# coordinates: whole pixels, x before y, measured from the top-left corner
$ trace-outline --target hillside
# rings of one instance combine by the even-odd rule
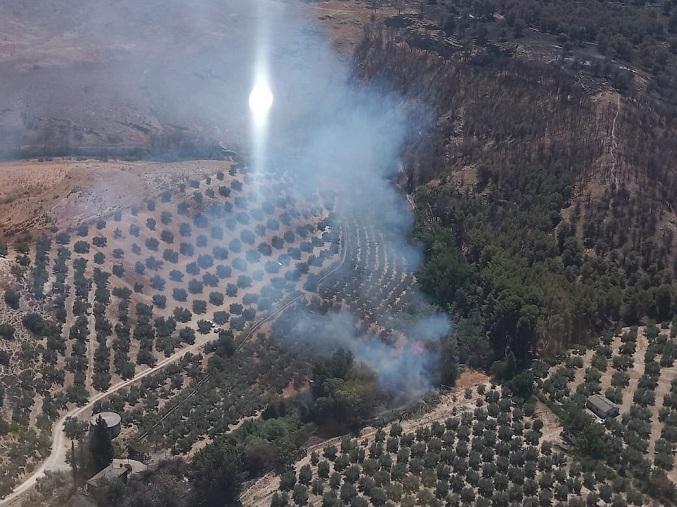
[[[309,505],[340,505],[344,503],[361,506],[392,504],[405,506],[424,505],[516,505],[533,506],[558,504],[569,505],[644,505],[657,505],[633,484],[604,465],[579,458],[561,438],[558,421],[545,405],[539,402],[524,404],[510,393],[487,383],[478,383],[452,393],[445,393],[428,412],[376,428],[367,428],[358,435],[345,435],[308,448],[306,456],[278,477],[266,477],[244,492],[241,498],[243,504],[256,506]]]
[[[49,447],[48,432],[64,410],[80,414],[78,407],[90,408],[92,392],[111,394],[127,381],[139,379],[167,362],[178,362],[187,371],[165,369],[162,374],[175,376],[172,390],[178,390],[201,361],[194,354],[208,341],[228,338],[250,327],[280,301],[294,295],[300,279],[315,273],[337,250],[325,245],[329,236],[320,237],[327,214],[321,202],[301,204],[272,179],[252,192],[252,177],[232,162],[203,162],[216,172],[199,180],[182,174],[169,190],[145,196],[134,205],[105,209],[105,198],[97,199],[99,206],[93,218],[63,213],[60,230],[13,244],[9,252],[3,243],[2,261],[11,268],[2,282],[4,298],[0,305],[3,344],[1,365],[3,433],[0,444],[4,448],[2,493],[7,493],[17,477],[34,468],[36,458],[43,457]],[[263,193],[274,192],[277,200],[262,200]],[[86,206],[86,201],[78,198],[77,205]],[[86,189],[96,194],[96,185]],[[109,171],[115,177],[114,163]],[[14,455],[20,447],[23,455]]]
[[[629,326],[648,318],[669,320],[675,312],[677,173],[675,163],[677,128],[674,98],[664,80],[674,79],[676,56],[665,49],[675,42],[670,4],[657,16],[654,6],[610,5],[606,16],[590,13],[581,2],[571,2],[571,11],[586,28],[580,33],[562,21],[552,27],[551,18],[565,15],[542,2],[532,16],[524,3],[525,17],[516,16],[523,3],[449,1],[417,10],[414,6],[369,27],[355,54],[356,75],[377,83],[386,83],[406,98],[412,129],[400,184],[415,196],[419,222],[419,236],[426,247],[428,260],[418,280],[439,302],[461,317],[461,359],[486,368],[495,358],[522,365],[538,348],[554,351],[573,343],[583,343],[598,330],[620,320]],[[634,32],[626,53],[615,52],[597,41],[604,34],[615,40],[613,30]],[[629,19],[654,20],[662,37],[646,33],[647,27]],[[658,51],[664,64],[655,66],[645,56],[648,46]],[[604,28],[596,29],[585,16],[598,20]],[[492,354],[483,332],[494,346]]]
[[[198,177],[211,175],[224,167],[222,161],[212,160],[164,163],[147,161],[137,162],[62,159],[50,160],[42,159],[0,163],[0,236],[6,241],[22,239],[52,230],[65,229],[124,208],[130,207],[162,191],[174,188],[189,176]]]
[[[356,435],[345,435],[308,446],[304,457],[278,475],[268,474],[244,491],[240,498],[245,505],[336,505],[349,502],[353,505],[382,505],[388,501],[400,505],[553,505],[674,505],[675,493],[674,445],[677,439],[675,401],[677,382],[675,366],[675,322],[631,328],[606,333],[595,348],[573,350],[555,359],[539,360],[517,381],[498,387],[481,377],[469,382],[464,373],[457,386],[411,413],[395,414],[397,421],[381,420]],[[618,405],[619,417],[598,418],[590,409],[589,396],[602,394]]]
[[[669,504],[675,496],[677,282],[677,2],[550,0],[269,0],[106,2],[0,1],[0,157],[15,160],[0,163],[0,503],[11,505],[294,505],[500,505]],[[264,120],[245,108],[253,83],[269,81],[274,106]],[[92,485],[90,479],[120,460],[131,460],[139,471]],[[599,415],[591,406],[592,395],[604,395],[619,415]],[[101,412],[114,412],[106,421],[90,418]]]

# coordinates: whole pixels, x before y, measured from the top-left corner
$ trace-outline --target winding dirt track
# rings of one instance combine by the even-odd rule
[[[157,365],[138,374],[131,379],[117,383],[104,392],[97,394],[89,399],[88,403],[80,407],[74,408],[61,417],[53,427],[52,432],[52,449],[50,454],[47,458],[33,473],[14,489],[12,493],[0,501],[0,505],[7,505],[13,500],[34,486],[39,478],[43,477],[46,470],[60,470],[67,467],[66,458],[67,451],[66,438],[64,432],[64,422],[69,417],[76,417],[92,407],[95,403],[113,394],[123,388],[153,373],[178,360],[188,352],[194,352],[206,343],[206,341],[188,347],[161,361]]]
[[[138,374],[134,377],[111,386],[108,390],[91,397],[85,405],[72,409],[61,417],[53,427],[52,432],[52,445],[50,454],[35,471],[20,484],[15,487],[11,494],[0,501],[0,506],[5,506],[33,487],[39,478],[43,477],[46,471],[62,470],[68,468],[66,461],[67,449],[68,449],[64,429],[65,420],[70,417],[77,417],[90,408],[97,402],[132,384],[145,377],[152,374],[177,361],[188,352],[194,353],[212,340],[203,340],[181,350],[161,361],[157,365]],[[247,342],[263,324],[275,319],[299,300],[304,294],[300,294],[284,304],[267,316],[257,321],[249,330],[242,343]],[[347,235],[342,232],[341,237],[341,257],[337,264],[330,269],[319,279],[318,283],[323,281],[328,277],[342,268],[346,260],[346,250],[344,242]]]
[[[620,94],[617,94],[616,111],[612,124],[611,133],[611,144],[609,153],[611,158],[611,178],[617,190],[618,189],[619,181],[619,177],[617,169],[617,156],[618,144],[616,136],[616,126],[621,110],[621,98]]]

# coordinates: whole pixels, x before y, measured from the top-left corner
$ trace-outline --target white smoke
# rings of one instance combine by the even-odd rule
[[[405,200],[392,183],[407,136],[419,126],[408,124],[401,99],[384,84],[353,82],[351,64],[337,57],[318,21],[310,18],[304,2],[273,0],[92,0],[84,3],[73,0],[40,0],[15,8],[0,0],[7,15],[0,23],[0,32],[22,25],[36,37],[43,33],[55,50],[64,46],[58,57],[42,52],[31,61],[0,62],[0,112],[6,101],[10,110],[31,117],[53,120],[85,128],[85,140],[119,133],[123,143],[136,143],[146,132],[183,131],[250,153],[248,100],[253,74],[263,54],[275,102],[269,118],[265,165],[289,173],[301,190],[312,192],[325,188],[337,191],[340,217],[351,213],[371,221],[383,233],[388,248],[406,257],[409,269],[415,270],[421,260],[421,251],[409,241],[413,219]],[[307,319],[323,319],[331,345],[348,348],[378,373],[383,385],[394,390],[412,387],[419,391],[431,386],[431,371],[438,360],[431,351],[414,349],[416,340],[434,342],[449,333],[449,323],[444,315],[405,318],[402,323],[410,342],[398,351],[375,338],[353,333],[356,317],[343,312],[322,317],[309,315]],[[21,136],[10,130],[4,138],[22,145],[35,131],[28,129]]]

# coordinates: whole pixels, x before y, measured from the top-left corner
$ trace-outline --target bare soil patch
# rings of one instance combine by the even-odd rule
[[[318,23],[326,28],[331,39],[333,45],[340,55],[346,58],[350,57],[353,51],[362,38],[364,27],[373,19],[378,20],[394,14],[395,10],[389,6],[385,6],[376,10],[370,9],[366,2],[351,0],[347,1],[335,0],[309,3],[308,10]]]
[[[483,383],[488,383],[490,379],[486,373],[480,371],[469,369],[465,369],[459,376],[456,382],[455,386],[456,390],[462,389]]]
[[[211,160],[178,162],[137,162],[57,159],[49,162],[23,161],[0,163],[0,237],[12,236],[24,232],[36,233],[51,227],[66,229],[76,224],[129,207],[165,190],[172,188],[189,177],[198,178],[228,167],[228,162]]]

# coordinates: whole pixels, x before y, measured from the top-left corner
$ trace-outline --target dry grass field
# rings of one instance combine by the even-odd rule
[[[138,162],[57,159],[46,161],[29,160],[0,163],[0,237],[12,237],[25,232],[35,235],[47,229],[66,229],[84,221],[121,209],[125,209],[165,190],[174,188],[189,178],[201,178],[229,166],[221,161],[153,162]]]
[[[330,36],[332,43],[340,55],[347,59],[351,57],[356,46],[362,38],[364,28],[372,19],[379,20],[396,13],[395,9],[389,5],[384,5],[376,10],[371,9],[366,1],[352,0],[324,0],[308,3],[308,9],[309,16],[317,21],[319,26],[326,30]]]

